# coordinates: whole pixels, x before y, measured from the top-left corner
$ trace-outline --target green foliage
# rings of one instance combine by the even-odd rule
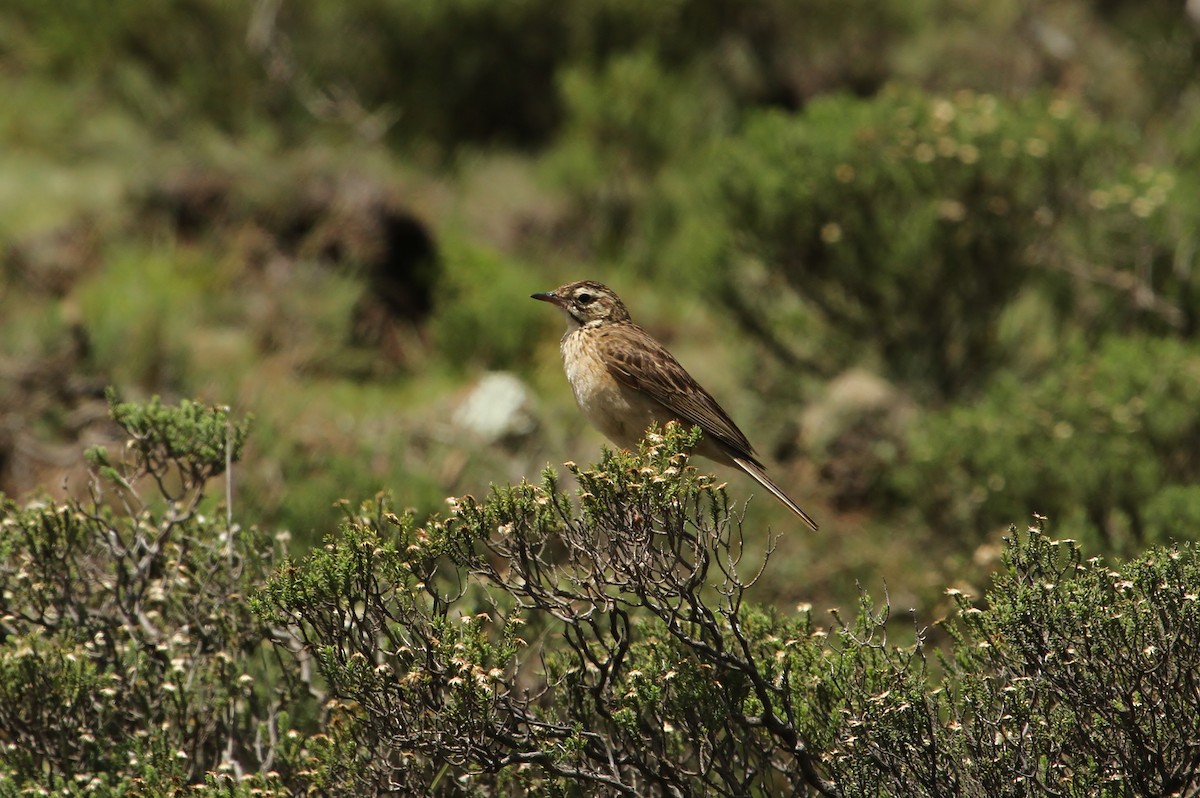
[[[672,425],[637,454],[609,453],[595,469],[572,468],[581,486],[579,510],[558,490],[551,472],[540,486],[524,484],[496,491],[485,503],[464,496],[449,516],[418,530],[377,506],[364,507],[322,551],[277,573],[256,605],[269,621],[294,627],[339,699],[353,703],[352,721],[338,727],[341,742],[352,741],[360,767],[348,769],[326,787],[374,792],[389,783],[417,793],[435,792],[444,770],[461,783],[494,788],[516,772],[527,790],[628,789],[657,792],[655,771],[679,767],[665,782],[756,780],[751,762],[776,760],[792,776],[812,766],[785,718],[792,701],[775,655],[784,640],[801,646],[812,630],[770,613],[746,612],[755,639],[741,638],[740,538],[721,489],[686,465],[684,451],[697,438]],[[710,745],[721,751],[762,751],[720,763],[724,771],[703,776]],[[711,567],[718,592],[712,609],[703,604]],[[742,645],[768,651],[760,667]],[[728,655],[728,663],[703,652],[714,647]]]
[[[687,73],[692,67],[712,75],[711,83],[736,104],[772,101],[794,106],[810,94],[833,83],[846,82],[865,92],[880,83],[889,70],[892,48],[920,13],[918,3],[818,0],[806,3],[803,16],[795,14],[792,4],[778,0],[743,2],[700,0],[648,4],[617,0],[589,0],[569,5],[539,0],[495,4],[466,0],[422,1],[405,3],[372,2],[299,11],[299,51],[321,79],[352,83],[370,103],[386,102],[398,105],[403,115],[397,128],[400,135],[439,143],[507,141],[527,146],[547,141],[564,119],[566,112],[554,86],[559,75],[580,69],[588,71],[610,59],[620,60],[630,53],[649,52]],[[345,29],[358,32],[354,57],[328,49],[314,32]]]
[[[709,71],[718,90],[738,105],[771,102],[795,106],[812,94],[841,83],[864,93],[881,84],[893,68],[893,51],[921,14],[921,3],[809,0],[800,16],[790,3],[773,0],[742,2],[702,0],[649,4],[615,0],[589,0],[567,6],[547,0],[495,3],[461,0],[302,5],[280,9],[216,0],[194,0],[181,4],[154,2],[134,13],[83,0],[48,7],[26,0],[5,7],[9,61],[63,79],[85,77],[109,97],[155,126],[175,133],[181,119],[201,119],[240,132],[264,114],[285,133],[295,129],[306,108],[336,116],[338,103],[366,106],[365,115],[381,107],[394,107],[396,139],[452,146],[464,142],[536,145],[553,136],[565,113],[555,87],[558,74],[640,50],[652,50],[673,65]],[[354,40],[353,48],[329,47],[330,41]]]
[[[0,7],[0,318],[0,486],[80,490],[78,501],[4,502],[0,520],[0,796],[44,792],[124,795],[293,793],[536,794],[1133,795],[1195,792],[1196,689],[1182,665],[1194,661],[1195,551],[1149,548],[1197,537],[1196,363],[1200,148],[1198,50],[1176,2],[873,0],[581,0],[371,0],[350,4],[188,0],[128,5],[15,0]],[[390,485],[420,519],[445,496],[579,445],[576,426],[558,430],[570,393],[547,394],[543,425],[527,442],[482,451],[443,426],[464,376],[479,367],[529,368],[530,353],[552,345],[556,321],[527,297],[550,273],[632,283],[654,295],[641,318],[684,356],[683,341],[779,422],[762,452],[826,506],[828,538],[787,538],[764,569],[721,490],[685,463],[680,431],[562,478],[502,488],[427,522],[389,516],[385,499],[369,502],[247,608],[279,554],[252,522],[286,525],[296,554],[332,526],[330,503]],[[1036,531],[1013,540],[995,589],[933,636],[868,599],[824,630],[811,612],[752,606],[750,597],[838,604],[885,568],[894,596],[926,608],[935,585],[986,581],[984,556],[962,573],[963,549],[1035,509],[1053,516],[1055,531],[1130,560],[1110,567]],[[233,476],[245,430],[221,411],[196,405],[120,405],[128,448],[91,451],[95,493],[68,452],[109,435],[95,387],[113,380],[137,395],[202,395],[254,409],[263,423]],[[881,402],[811,436],[821,380],[852,368],[884,376]],[[718,335],[725,321],[654,309],[683,292],[738,320],[750,342]],[[223,474],[236,478],[238,506],[204,484]]]
[[[1086,209],[1075,219],[1069,236],[1048,266],[1074,278],[1055,292],[1056,302],[1064,316],[1076,320],[1089,332],[1146,333],[1184,336],[1194,339],[1200,331],[1200,320],[1196,310],[1200,302],[1200,286],[1195,276],[1197,259],[1196,219],[1200,219],[1200,206],[1195,181],[1185,169],[1155,167],[1145,162],[1127,165],[1088,192]]]
[[[1200,765],[1192,741],[1197,731],[1197,691],[1190,663],[1200,645],[1200,612],[1197,608],[1200,569],[1194,549],[1160,549],[1116,569],[1095,558],[1084,562],[1077,544],[1048,538],[1039,525],[1007,540],[1003,571],[979,607],[957,590],[948,591],[957,605],[958,615],[942,624],[954,643],[951,652],[939,660],[945,676],[933,679],[923,648],[892,647],[871,623],[868,604],[855,629],[843,628],[830,686],[844,689],[836,739],[825,756],[842,796],[1031,796],[1053,794],[1072,796],[1123,796],[1185,793],[1196,788]]]
[[[78,295],[84,323],[94,349],[92,355],[98,367],[113,375],[123,384],[145,385],[157,390],[177,390],[185,381],[189,366],[189,345],[200,311],[196,296],[210,288],[210,264],[196,257],[194,253],[139,249],[135,251],[117,253],[105,270],[92,276],[82,285]]]
[[[97,470],[90,500],[19,507],[6,500],[0,511],[4,556],[0,574],[0,771],[5,786],[20,790],[42,786],[100,795],[163,794],[206,779],[210,794],[247,795],[253,788],[279,794],[280,781],[265,770],[287,767],[289,723],[284,705],[295,715],[305,710],[299,670],[274,658],[267,642],[272,632],[250,616],[245,598],[273,564],[273,546],[257,533],[202,514],[206,482],[239,457],[247,424],[229,418],[227,411],[187,402],[167,408],[156,399],[145,405],[112,402],[112,417],[130,438],[124,460],[96,447],[88,455]],[[248,782],[215,773],[264,770]],[[138,486],[150,482],[156,495],[143,497]]]
[[[0,796],[42,789],[64,794],[245,796],[298,794],[563,795],[790,794],[836,796],[983,796],[1188,794],[1200,785],[1200,704],[1193,664],[1200,655],[1200,561],[1192,547],[1154,549],[1116,568],[1035,527],[1007,539],[1001,574],[980,604],[949,590],[958,613],[941,624],[949,643],[931,668],[927,629],[899,627],[865,594],[855,616],[820,629],[808,608],[793,614],[749,604],[746,591],[772,564],[753,562],[723,488],[687,464],[698,434],[670,424],[635,453],[609,451],[594,468],[569,467],[580,487],[575,500],[559,490],[557,475],[452,501],[450,515],[421,526],[392,512],[384,495],[346,512],[341,530],[300,562],[279,562],[263,537],[198,513],[204,483],[192,479],[225,466],[216,444],[232,425],[223,410],[114,403],[113,416],[132,438],[130,462],[107,468],[110,503],[4,505],[0,531]],[[184,486],[163,512],[148,509],[132,486],[167,461]]]
[[[541,483],[498,489],[484,502],[466,496],[453,504],[450,517],[418,528],[377,500],[348,515],[341,533],[303,562],[279,569],[254,605],[267,621],[294,629],[339,701],[326,747],[311,752],[324,789],[376,794],[390,787],[425,794],[452,794],[448,780],[483,794],[778,794],[849,796],[1135,795],[1195,789],[1200,763],[1191,751],[1200,705],[1190,664],[1200,652],[1200,568],[1193,549],[1156,550],[1117,569],[1082,557],[1075,543],[1050,540],[1039,526],[1008,539],[1002,574],[979,608],[958,591],[949,591],[960,613],[943,624],[953,646],[930,667],[926,631],[918,627],[897,645],[888,611],[864,596],[856,617],[821,631],[807,610],[794,615],[754,607],[743,599],[758,570],[742,577],[744,545],[722,490],[687,465],[685,452],[696,438],[672,425],[636,453],[608,453],[594,469],[571,468],[581,486],[577,502],[560,492],[553,471]]]
[[[450,242],[445,254],[443,288],[431,325],[438,347],[446,362],[455,368],[484,365],[489,368],[511,368],[526,364],[529,353],[545,330],[546,313],[535,302],[523,301],[533,290],[548,290],[543,286],[530,283],[529,274],[519,269],[511,259],[496,251],[455,240]]]
[[[250,419],[234,422],[228,408],[209,407],[191,400],[182,400],[178,407],[166,407],[157,396],[145,404],[117,402],[115,390],[109,389],[108,394],[113,420],[130,436],[129,450],[134,452],[135,459],[128,465],[136,472],[163,478],[169,465],[177,466],[182,472],[185,484],[192,486],[203,485],[209,478],[219,475],[240,459],[249,428]],[[89,455],[92,466],[109,466],[107,455],[103,449],[93,449]]]
[[[603,58],[567,63],[557,73],[563,118],[548,163],[553,175],[567,187],[575,202],[572,224],[601,253],[617,253],[638,264],[660,268],[662,238],[683,225],[682,240],[703,234],[704,221],[692,225],[696,173],[707,161],[716,142],[737,129],[750,109],[764,104],[794,109],[832,82],[866,92],[881,84],[891,70],[892,46],[918,15],[915,3],[806,2],[802,19],[787,4],[770,0],[750,2],[704,2],[645,4],[597,3],[598,19],[578,24],[582,31],[610,30],[608,42],[630,42]],[[684,252],[675,267],[684,281],[691,282],[692,259]]]
[[[174,127],[184,116],[199,117],[231,127],[246,121],[246,111],[266,94],[253,59],[242,44],[247,19],[244,5],[220,0],[189,0],[183,3],[151,2],[135,7],[115,7],[93,0],[71,0],[49,5],[30,0],[7,3],[2,16],[8,28],[9,59],[17,64],[62,78],[86,79],[152,124]]]
[[[546,0],[528,0],[501,4],[462,0],[395,3],[376,0],[346,6],[320,5],[298,10],[292,28],[303,32],[297,51],[322,82],[352,85],[368,104],[386,103],[397,106],[403,115],[398,131],[402,137],[432,142],[483,141],[534,142],[544,137],[558,119],[551,85],[556,66],[566,58],[570,43],[567,28],[572,14],[564,7]],[[352,57],[327,47],[321,31],[354,31],[356,45]]]
[[[1095,352],[1074,350],[1039,379],[1023,382],[1011,374],[997,378],[978,402],[929,414],[910,432],[906,463],[892,470],[893,481],[928,523],[943,534],[977,534],[1033,512],[1049,516],[1069,535],[1130,551],[1147,540],[1194,539],[1196,528],[1163,516],[1169,506],[1183,513],[1179,521],[1195,515],[1185,487],[1200,478],[1200,423],[1194,411],[1200,401],[1200,357],[1193,346],[1173,340],[1109,338]]]
[[[655,219],[658,214],[672,214],[668,185],[689,182],[673,179],[670,166],[688,162],[734,125],[734,112],[713,76],[698,70],[685,74],[669,68],[648,48],[607,60],[599,72],[593,67],[565,70],[558,84],[567,113],[557,145],[549,158],[549,169],[573,196],[575,223],[602,251],[637,250],[642,238],[666,222]]]
[[[989,794],[1144,795],[1184,794],[1196,789],[1200,759],[1195,743],[1200,727],[1197,686],[1193,665],[1200,653],[1200,568],[1194,548],[1157,549],[1115,568],[1094,557],[1087,560],[1074,542],[1050,540],[1036,527],[1008,542],[1003,571],[987,596],[986,611],[972,606],[965,596],[955,594],[960,622],[948,627],[956,642],[953,672],[956,716],[949,728],[959,752],[975,764],[977,784]]]
[[[300,566],[286,562],[252,604],[268,623],[295,628],[336,698],[355,702],[335,705],[325,756],[317,749],[315,787],[334,791],[351,790],[356,794],[376,794],[389,779],[417,794],[434,784],[447,763],[456,761],[458,746],[471,747],[491,726],[496,686],[504,679],[517,648],[517,618],[498,623],[485,611],[467,613],[462,586],[439,578],[444,565],[439,558],[454,545],[413,527],[412,519],[393,515],[381,497],[348,514],[339,537],[331,538]]]
[[[833,504],[863,493],[810,442],[791,431],[820,380],[855,366],[891,378],[914,404],[971,399],[1004,368],[1028,375],[1056,358],[1060,341],[1142,333],[1195,337],[1198,107],[1190,35],[1169,3],[1117,4],[863,0],[680,0],[651,4],[618,0],[484,2],[245,3],[199,0],[113,11],[93,1],[70,0],[60,8],[19,0],[0,9],[0,68],[10,101],[0,113],[4,153],[0,232],[3,266],[3,341],[30,364],[76,338],[79,361],[60,370],[73,389],[75,371],[140,392],[208,396],[267,415],[285,393],[291,406],[318,407],[329,376],[355,383],[366,397],[390,380],[408,383],[397,418],[446,417],[463,376],[480,367],[524,367],[554,321],[524,298],[531,290],[584,275],[633,284],[659,297],[686,291],[742,324],[745,334],[712,349],[716,373],[737,362],[782,432],[763,452],[812,480]],[[283,411],[266,425],[272,462],[249,474],[242,494],[261,520],[284,521],[301,536],[328,527],[331,500],[403,481],[419,488],[406,499],[428,512],[442,493],[486,483],[474,470],[419,462],[404,431],[391,451],[372,432],[290,440],[293,431],[333,427],[328,416],[301,428]],[[37,385],[51,409],[9,425],[64,453],[82,436],[78,393]],[[401,216],[423,230],[437,258],[365,260]],[[566,408],[550,398],[544,426],[515,457],[537,456],[555,438]],[[14,490],[61,478],[3,457]],[[849,538],[831,573],[877,553],[865,535]],[[670,340],[679,316],[642,317]],[[2,392],[21,402],[22,369]],[[479,463],[467,445],[452,441],[453,457]],[[424,270],[446,263],[444,285]],[[411,240],[387,254],[413,256]],[[35,277],[55,274],[51,291]]]
[[[794,339],[785,329],[757,323],[789,349],[839,359],[822,365],[833,369],[870,355],[886,365],[889,375],[950,394],[988,374],[1003,353],[995,347],[997,318],[1029,277],[1031,245],[1048,236],[1059,208],[1082,190],[1081,176],[1097,150],[1093,123],[1067,103],[1035,97],[1013,102],[965,92],[946,98],[892,89],[866,101],[840,96],[815,100],[800,117],[774,112],[751,115],[743,132],[724,146],[703,181],[708,197],[702,223],[727,231],[722,246],[710,246],[709,261],[697,264],[731,304],[748,308],[746,316],[771,318],[790,301],[799,301],[819,325]],[[772,290],[747,290],[744,269],[725,270],[749,259],[759,263]]]

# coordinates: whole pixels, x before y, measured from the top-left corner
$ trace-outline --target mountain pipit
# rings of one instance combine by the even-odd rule
[[[712,396],[694,380],[669,351],[642,328],[632,322],[629,313],[617,295],[602,284],[586,280],[563,286],[551,292],[535,294],[531,297],[557,305],[567,318],[567,330],[560,342],[565,371],[580,409],[592,424],[617,446],[634,450],[652,422],[663,426],[671,420],[702,429],[703,437],[693,452],[726,465],[733,465],[748,473],[816,531],[818,524],[767,476],[749,441]]]

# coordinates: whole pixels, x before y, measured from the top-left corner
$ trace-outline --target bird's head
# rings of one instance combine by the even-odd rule
[[[574,327],[592,327],[609,323],[630,321],[630,315],[618,296],[604,285],[591,281],[581,281],[562,286],[550,292],[532,294],[532,298],[552,303],[562,309],[568,320],[568,325]]]

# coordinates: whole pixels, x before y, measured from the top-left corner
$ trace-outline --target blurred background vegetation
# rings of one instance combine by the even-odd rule
[[[234,478],[240,516],[288,533],[299,554],[336,526],[335,501],[387,490],[421,517],[440,510],[444,498],[535,475],[545,464],[597,459],[601,440],[576,413],[556,353],[561,320],[526,296],[578,278],[606,281],[746,428],[778,478],[823,524],[814,536],[761,494],[746,509],[750,527],[782,535],[779,554],[754,598],[783,605],[853,603],[858,584],[931,614],[948,608],[945,586],[984,587],[1006,528],[1045,513],[1052,533],[1081,540],[1089,552],[1128,555],[1151,543],[1196,537],[1200,515],[1200,81],[1200,25],[1177,0],[674,0],[650,4],[625,0],[366,0],[362,2],[9,0],[0,10],[0,432],[0,490],[16,498],[84,489],[83,448],[116,440],[102,394],[201,398],[255,416],[255,433]],[[749,498],[753,485],[730,472],[731,495]]]

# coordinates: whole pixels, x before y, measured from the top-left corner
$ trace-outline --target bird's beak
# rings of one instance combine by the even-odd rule
[[[530,298],[551,303],[560,307],[564,306],[563,300],[559,296],[552,292],[533,293]]]

